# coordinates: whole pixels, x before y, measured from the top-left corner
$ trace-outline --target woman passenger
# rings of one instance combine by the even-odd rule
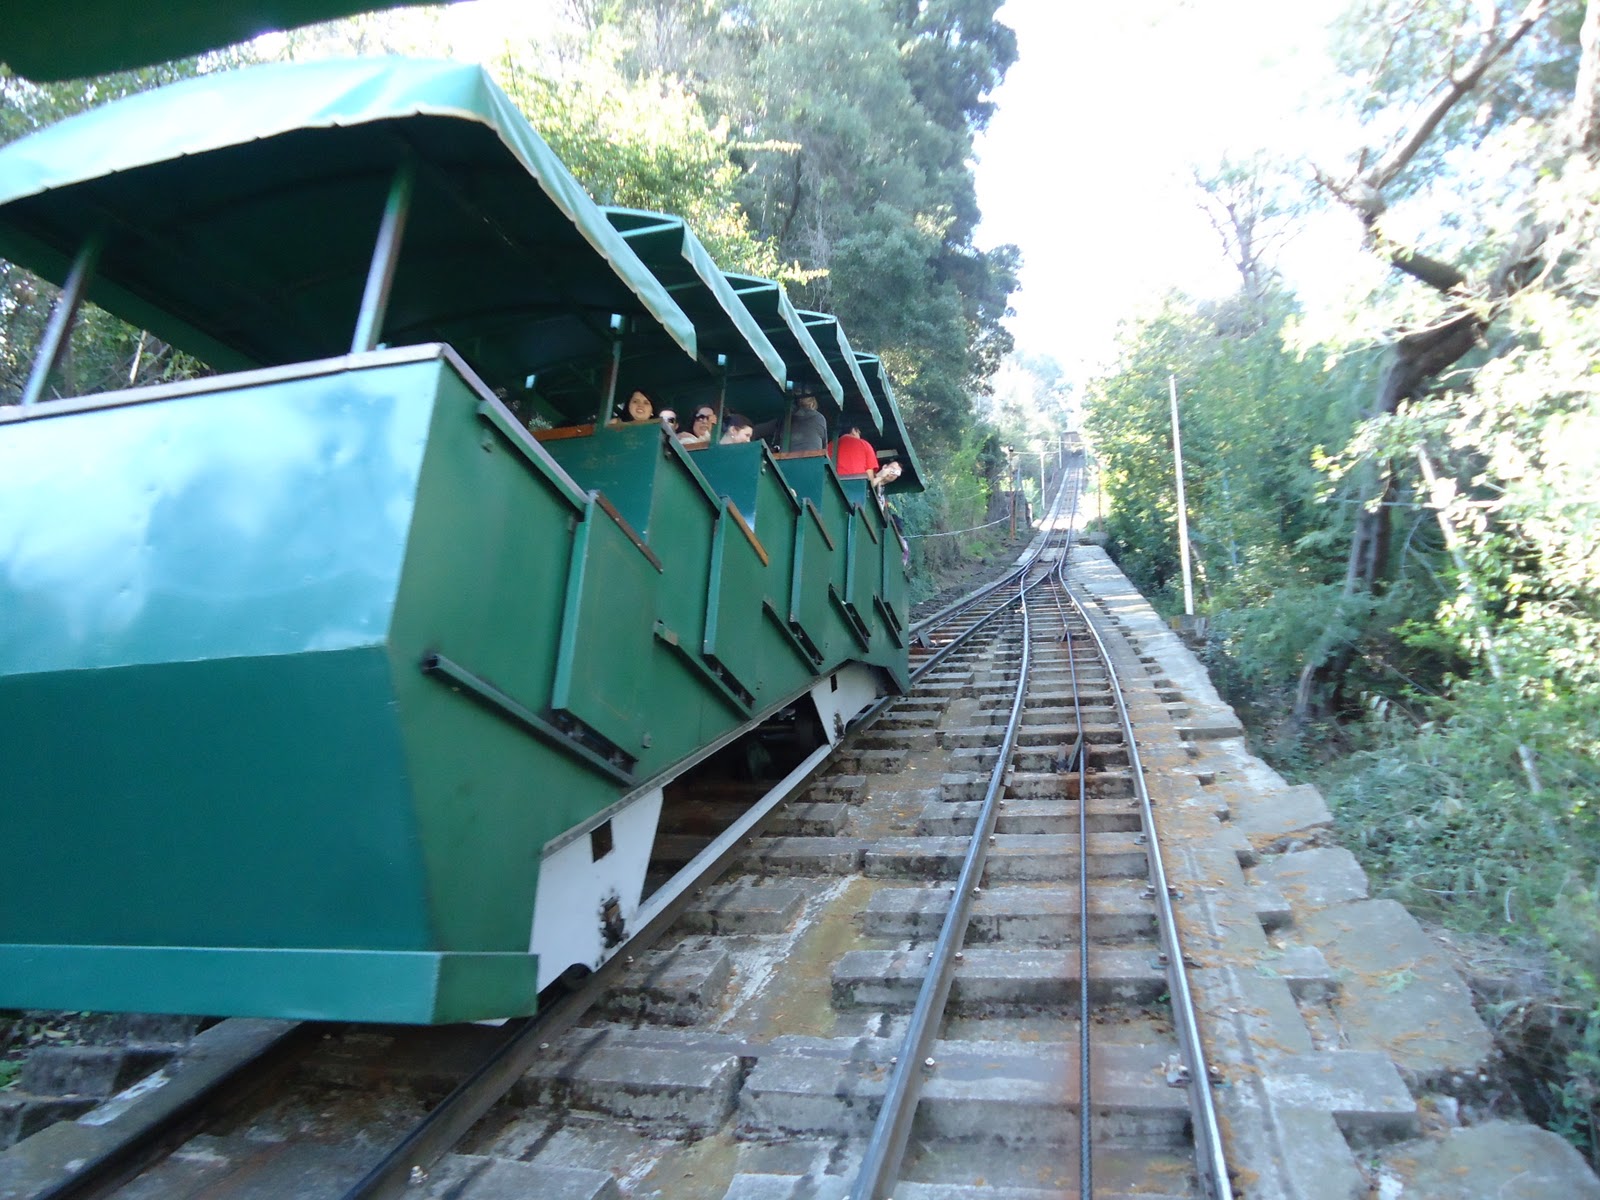
[[[723,431],[719,440],[719,444],[745,444],[752,440],[754,429],[751,421],[740,413],[727,413],[723,423]]]
[[[626,424],[645,423],[655,420],[656,415],[656,405],[654,400],[645,390],[635,388],[622,408],[619,421]]]
[[[702,404],[695,408],[690,429],[679,433],[679,441],[689,446],[700,446],[709,445],[716,423],[716,410],[710,406]]]

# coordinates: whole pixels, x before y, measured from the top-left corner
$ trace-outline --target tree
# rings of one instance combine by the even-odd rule
[[[1382,0],[1351,18],[1384,38],[1371,92],[1397,94],[1414,105],[1414,116],[1395,127],[1386,149],[1364,149],[1341,177],[1319,170],[1321,186],[1360,218],[1367,248],[1425,290],[1425,301],[1392,341],[1389,360],[1370,403],[1369,420],[1390,418],[1476,348],[1507,299],[1540,275],[1546,231],[1525,223],[1498,245],[1463,249],[1456,262],[1423,250],[1390,230],[1391,193],[1408,194],[1420,188],[1423,163],[1441,164],[1445,153],[1483,148],[1486,136],[1479,127],[1505,121],[1504,103],[1519,90],[1505,85],[1501,77],[1517,50],[1550,15],[1551,0],[1531,0],[1518,12],[1449,2],[1402,5]],[[1362,500],[1351,536],[1344,588],[1346,596],[1377,591],[1386,578],[1391,546],[1390,506],[1397,494],[1397,473],[1387,463],[1369,459],[1361,463]],[[1349,649],[1329,646],[1302,673],[1296,710],[1305,717],[1332,692],[1350,661]],[[1503,104],[1497,121],[1493,103],[1477,123],[1463,123],[1464,102],[1478,92]],[[1438,82],[1420,89],[1413,74],[1426,61],[1433,68],[1420,78]]]
[[[980,394],[1012,343],[1001,322],[1016,284],[1016,247],[979,251],[971,240],[979,218],[970,163],[973,134],[989,116],[987,96],[1015,57],[1014,34],[995,20],[992,0],[963,0],[879,5],[847,0],[751,0],[732,9],[691,0],[627,0],[612,28],[630,46],[623,63],[636,72],[662,72],[694,91],[716,122],[725,122],[742,176],[736,192],[757,233],[774,241],[784,258],[802,262],[817,273],[794,292],[800,304],[837,314],[855,343],[884,357],[909,418],[921,428],[924,449],[935,457],[959,445],[973,394]]]

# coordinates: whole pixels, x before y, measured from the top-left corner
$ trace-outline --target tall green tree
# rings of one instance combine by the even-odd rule
[[[982,392],[1012,343],[1002,324],[1020,260],[1014,246],[983,252],[972,243],[979,216],[970,165],[973,136],[992,112],[987,98],[1015,57],[1014,34],[997,20],[992,0],[951,0],[922,4],[864,4],[854,0],[752,0],[731,10],[693,0],[630,0],[596,21],[596,33],[609,25],[630,42],[636,71],[663,73],[683,81],[728,128],[744,174],[737,193],[757,232],[776,241],[782,255],[818,271],[795,295],[802,304],[836,313],[857,343],[883,355],[928,450],[953,449],[971,415],[971,396]]]

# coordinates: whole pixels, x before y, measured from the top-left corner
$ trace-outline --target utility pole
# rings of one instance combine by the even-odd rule
[[[1169,390],[1176,479],[1177,515],[1183,583],[1185,615],[1193,617],[1194,607],[1183,467],[1175,374],[1169,373]]]

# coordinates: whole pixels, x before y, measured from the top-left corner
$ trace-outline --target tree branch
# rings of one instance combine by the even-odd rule
[[[1573,145],[1592,156],[1600,151],[1600,0],[1588,0],[1579,38],[1580,58],[1571,113],[1571,133]]]
[[[1423,117],[1411,135],[1375,165],[1361,180],[1371,192],[1379,193],[1408,165],[1456,103],[1475,88],[1489,68],[1506,55],[1546,12],[1549,0],[1531,0],[1502,40],[1488,40],[1463,73],[1451,78],[1450,85]]]

